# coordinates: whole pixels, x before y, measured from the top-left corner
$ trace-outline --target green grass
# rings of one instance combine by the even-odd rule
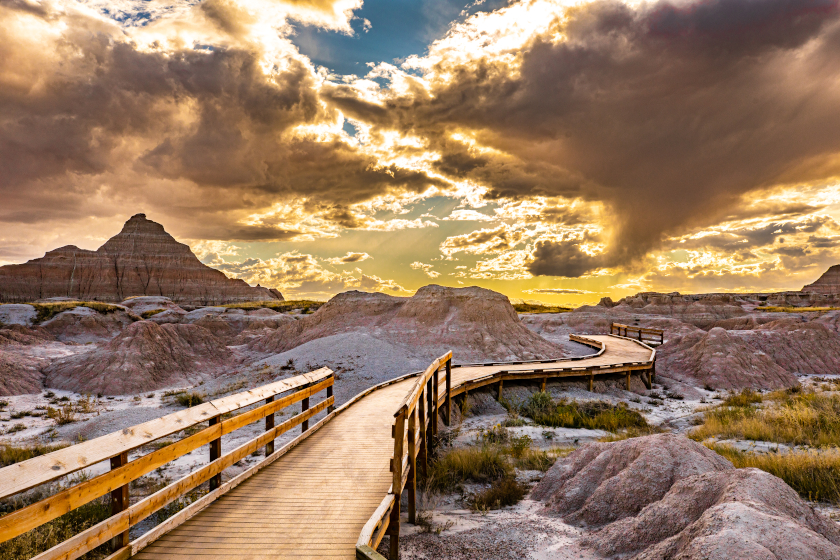
[[[513,468],[509,463],[502,449],[492,446],[457,448],[449,450],[430,465],[426,483],[429,488],[438,491],[452,491],[465,482],[489,482],[513,475]]]
[[[702,424],[690,432],[689,437],[701,441],[711,438],[729,438],[782,443],[815,447],[840,447],[840,396],[817,392],[800,392],[788,390],[770,393],[762,396],[743,392],[737,395],[730,395],[723,404],[706,412]]]
[[[273,301],[245,302],[222,305],[224,307],[234,309],[253,310],[265,308],[283,313],[299,309],[304,313],[310,313],[315,311],[327,302],[312,300],[297,300],[285,301],[271,300]]]
[[[514,309],[519,313],[563,313],[572,311],[572,308],[554,305],[543,305],[527,303],[517,303],[513,304]]]
[[[121,306],[98,302],[68,301],[70,302],[32,303],[27,304],[34,307],[37,313],[35,323],[41,323],[47,321],[62,312],[70,310],[79,307],[86,307],[94,310],[102,314],[112,313],[119,310],[125,310]]]
[[[765,471],[782,479],[804,498],[813,501],[823,501],[840,503],[840,449],[799,451],[787,453],[755,453],[739,451],[729,446],[709,445],[711,449],[728,459],[738,468],[752,467]]]
[[[530,418],[536,423],[543,426],[556,427],[598,429],[612,432],[632,428],[649,428],[648,423],[640,413],[627,407],[626,403],[620,403],[616,405],[601,401],[580,402],[570,402],[565,399],[555,402],[547,392],[539,392],[531,395],[529,399],[522,407],[521,414]]]

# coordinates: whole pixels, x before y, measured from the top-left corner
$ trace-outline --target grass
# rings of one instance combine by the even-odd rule
[[[198,405],[203,403],[204,396],[197,393],[186,392],[182,392],[174,395],[175,401],[178,404],[185,407],[190,407]]]
[[[813,501],[840,502],[840,450],[836,449],[826,450],[811,450],[786,453],[753,453],[739,451],[729,446],[709,445],[710,448],[728,459],[738,468],[752,467],[765,471],[782,479],[804,498]]]
[[[816,392],[798,392],[789,390],[770,393],[762,396],[746,391],[728,396],[723,404],[706,412],[702,424],[690,432],[689,437],[698,441],[710,438],[729,438],[771,442],[818,447],[840,446],[840,396]]]
[[[102,314],[111,313],[120,310],[124,310],[121,306],[98,302],[68,301],[70,302],[32,303],[27,304],[34,307],[37,313],[35,323],[41,323],[47,321],[62,312],[70,310],[79,307],[86,307],[94,310]]]
[[[544,305],[528,303],[517,303],[513,304],[514,309],[519,313],[563,313],[572,311],[572,308],[554,305]]]
[[[68,403],[58,408],[47,407],[46,416],[49,418],[54,420],[57,425],[64,425],[72,423],[76,421],[73,405]]]
[[[840,309],[840,307],[804,307],[782,306],[761,306],[756,308],[757,311],[761,311],[781,313],[794,313],[817,312],[826,312]]]
[[[221,306],[227,308],[234,309],[253,310],[265,308],[284,313],[299,309],[304,313],[310,313],[315,311],[327,302],[312,300],[301,300],[281,301],[273,300],[271,301],[247,302],[228,304]]]
[[[612,432],[632,428],[649,428],[648,423],[640,413],[627,407],[626,403],[620,403],[616,405],[601,401],[580,402],[570,402],[565,399],[555,402],[547,392],[539,392],[531,395],[529,399],[522,407],[521,414],[530,418],[536,423],[543,426],[556,427],[598,429]]]
[[[491,484],[490,488],[475,494],[470,503],[471,507],[478,511],[484,511],[514,505],[520,501],[526,494],[528,490],[527,486],[517,481],[511,477],[506,477],[495,481]]]
[[[480,446],[482,447],[456,448],[450,450],[440,457],[429,466],[429,472],[426,481],[428,488],[439,491],[452,491],[464,482],[489,482],[513,475],[513,469],[507,460],[502,449],[494,446]]]
[[[163,312],[167,310],[164,309],[151,309],[153,310],[148,310],[144,312],[139,315],[144,319],[148,319],[153,316]]]

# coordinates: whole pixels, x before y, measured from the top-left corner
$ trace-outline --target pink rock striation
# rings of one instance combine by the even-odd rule
[[[264,301],[284,298],[277,290],[250,286],[242,280],[229,278],[222,272],[202,264],[188,246],[177,241],[165,231],[162,225],[147,219],[144,214],[136,214],[126,222],[121,232],[95,251],[86,250],[70,245],[47,252],[44,257],[21,264],[0,267],[0,302],[27,302],[56,297],[66,297],[81,300],[120,302],[131,296],[163,296],[182,306],[200,306],[249,301]]]
[[[840,265],[834,265],[829,268],[822,276],[813,283],[802,288],[803,292],[828,295],[829,294],[840,294]]]

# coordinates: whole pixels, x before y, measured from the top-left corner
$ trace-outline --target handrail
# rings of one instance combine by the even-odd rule
[[[39,560],[58,559],[73,560],[111,539],[114,548],[125,549],[128,545],[128,529],[200,484],[209,480],[211,493],[221,486],[221,472],[264,446],[268,457],[274,453],[274,439],[299,424],[306,433],[310,419],[322,411],[334,409],[333,385],[335,377],[331,370],[322,368],[306,374],[219,399],[136,426],[0,469],[0,499],[111,458],[111,471],[76,484],[36,503],[0,517],[0,542],[7,541],[111,492],[112,516],[35,557]],[[209,443],[211,462],[131,506],[128,499],[129,483],[163,465]],[[221,436],[262,419],[266,419],[266,431],[224,455],[221,451]],[[128,462],[128,451],[208,420],[208,427],[180,440]],[[301,412],[276,427],[274,423],[274,413],[297,402],[302,402]],[[223,420],[222,415],[263,401],[264,405]],[[310,408],[308,398],[326,388],[325,400]],[[298,390],[278,400],[274,396],[294,389]]]
[[[619,323],[611,323],[610,328],[610,334],[612,334],[629,338],[631,334],[637,335],[634,338],[642,342],[647,334],[647,340],[664,344],[664,331],[660,329],[627,325]]]

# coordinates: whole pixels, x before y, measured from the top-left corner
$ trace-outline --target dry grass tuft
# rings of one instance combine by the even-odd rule
[[[48,445],[43,445],[39,444],[34,446],[24,447],[17,447],[9,445],[0,445],[0,467],[4,467],[58,450],[68,446],[66,444]]]
[[[153,310],[148,310],[143,312],[140,316],[144,319],[148,319],[153,316],[163,312],[167,310],[164,309],[151,309]]]
[[[426,485],[429,489],[439,491],[452,491],[465,482],[489,482],[513,475],[513,470],[506,458],[502,449],[492,446],[457,448],[449,450],[430,465]]]
[[[325,304],[327,302],[312,300],[299,300],[283,301],[271,300],[273,301],[249,302],[243,302],[223,305],[222,307],[234,309],[253,310],[265,308],[283,313],[299,309],[305,314],[312,313]]]
[[[484,511],[496,509],[514,505],[520,501],[526,494],[528,490],[527,486],[510,477],[506,477],[493,482],[490,488],[475,494],[470,501],[470,506],[477,511]]]
[[[563,313],[572,311],[572,308],[552,305],[542,305],[522,302],[524,303],[517,303],[513,304],[514,309],[519,313]]]
[[[840,449],[799,451],[787,453],[755,453],[739,451],[729,446],[717,445],[709,445],[708,447],[728,459],[738,468],[752,467],[765,471],[782,479],[804,498],[813,501],[823,501],[840,503]]]
[[[86,307],[94,310],[102,314],[110,313],[121,310],[125,312],[125,309],[116,305],[99,302],[70,301],[72,302],[32,303],[27,304],[34,307],[37,313],[35,323],[41,323],[47,321],[59,313],[79,307]]]
[[[579,403],[574,401],[570,402],[565,399],[555,402],[548,393],[544,392],[533,393],[522,409],[521,414],[531,418],[539,425],[554,427],[598,429],[614,432],[631,428],[648,428],[649,426],[645,418],[638,412],[628,408],[624,402],[616,405],[601,401],[595,401]]]

